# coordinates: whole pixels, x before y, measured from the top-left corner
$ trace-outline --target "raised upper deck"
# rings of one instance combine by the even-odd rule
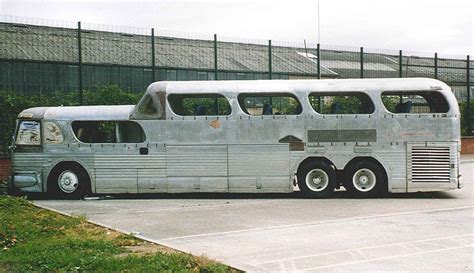
[[[166,97],[169,94],[217,93],[229,96],[235,96],[240,93],[264,93],[287,92],[297,95],[306,95],[311,92],[345,92],[396,91],[401,92],[420,91],[436,91],[442,93],[449,104],[457,106],[457,102],[449,87],[444,83],[435,79],[419,78],[410,78],[396,79],[391,78],[387,79],[349,79],[327,80],[264,80],[242,81],[168,81],[151,83],[140,101],[137,105],[109,106],[79,106],[41,107],[26,109],[19,114],[19,118],[67,120],[117,120],[140,119],[165,119]]]
[[[241,81],[175,81],[155,82],[150,85],[142,98],[133,111],[131,118],[136,119],[165,119],[166,115],[165,111],[166,107],[166,96],[170,94],[191,94],[218,93],[230,97],[234,97],[240,93],[264,93],[287,92],[295,94],[297,96],[306,96],[312,92],[376,92],[386,91],[409,92],[427,92],[436,91],[442,93],[449,105],[456,105],[455,109],[457,109],[457,102],[449,86],[439,80],[424,78],[408,78],[398,79],[388,78],[386,79],[348,79],[326,80],[263,80]]]

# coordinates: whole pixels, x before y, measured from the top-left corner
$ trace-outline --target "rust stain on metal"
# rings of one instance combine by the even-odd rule
[[[212,120],[210,123],[210,126],[215,129],[221,128],[220,127],[221,125],[219,120],[217,118],[216,120]]]

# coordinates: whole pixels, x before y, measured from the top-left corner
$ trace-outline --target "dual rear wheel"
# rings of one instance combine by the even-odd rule
[[[385,174],[383,168],[378,164],[369,160],[362,159],[351,163],[345,168],[342,179],[342,184],[351,195],[355,197],[364,198],[376,197],[386,191],[387,185]],[[313,160],[302,166],[298,172],[298,185],[302,193],[307,197],[320,198],[326,198],[331,196],[338,183],[336,172],[332,166],[326,162],[321,160]]]

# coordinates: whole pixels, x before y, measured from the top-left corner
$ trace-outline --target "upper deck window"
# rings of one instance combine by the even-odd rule
[[[321,114],[372,114],[375,109],[374,105],[372,101],[368,95],[364,93],[353,92],[347,93],[341,93],[339,92],[335,93],[326,92],[322,93],[311,93],[309,96],[309,101],[313,109],[317,112]]]
[[[381,96],[382,101],[384,105],[387,110],[393,113],[416,113],[414,114],[423,113],[447,113],[449,110],[449,105],[445,98],[441,93],[434,91],[421,92],[417,91],[409,92],[395,92],[392,91],[388,92],[383,92]]]
[[[131,119],[158,119],[160,120],[165,119],[165,113],[164,109],[165,99],[165,91],[159,91],[157,92],[147,92],[138,103],[135,107],[133,111],[130,116]]]
[[[231,111],[231,107],[227,99],[223,95],[217,94],[170,94],[168,97],[168,101],[171,108],[174,113],[181,116],[213,116],[230,115]]]
[[[297,115],[301,114],[302,110],[301,104],[297,98],[293,95],[288,93],[246,93],[238,95],[239,104],[241,108],[246,114],[255,116],[266,115]]]
[[[143,99],[142,103],[141,101],[138,109],[139,113],[146,115],[153,115],[157,113],[157,110],[153,100],[150,94],[147,94]]]

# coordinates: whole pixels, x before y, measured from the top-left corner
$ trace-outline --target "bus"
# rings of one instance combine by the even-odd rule
[[[91,194],[212,192],[235,193],[286,193],[300,190],[307,197],[326,198],[342,187],[357,197],[375,197],[387,192],[400,193],[447,190],[461,188],[460,159],[460,112],[455,96],[446,84],[438,80],[422,78],[400,79],[272,80],[242,81],[191,81],[155,82],[150,85],[137,105],[45,107],[26,109],[19,114],[12,149],[12,174],[9,178],[10,187],[26,192],[46,192],[66,198],[78,198]]]

